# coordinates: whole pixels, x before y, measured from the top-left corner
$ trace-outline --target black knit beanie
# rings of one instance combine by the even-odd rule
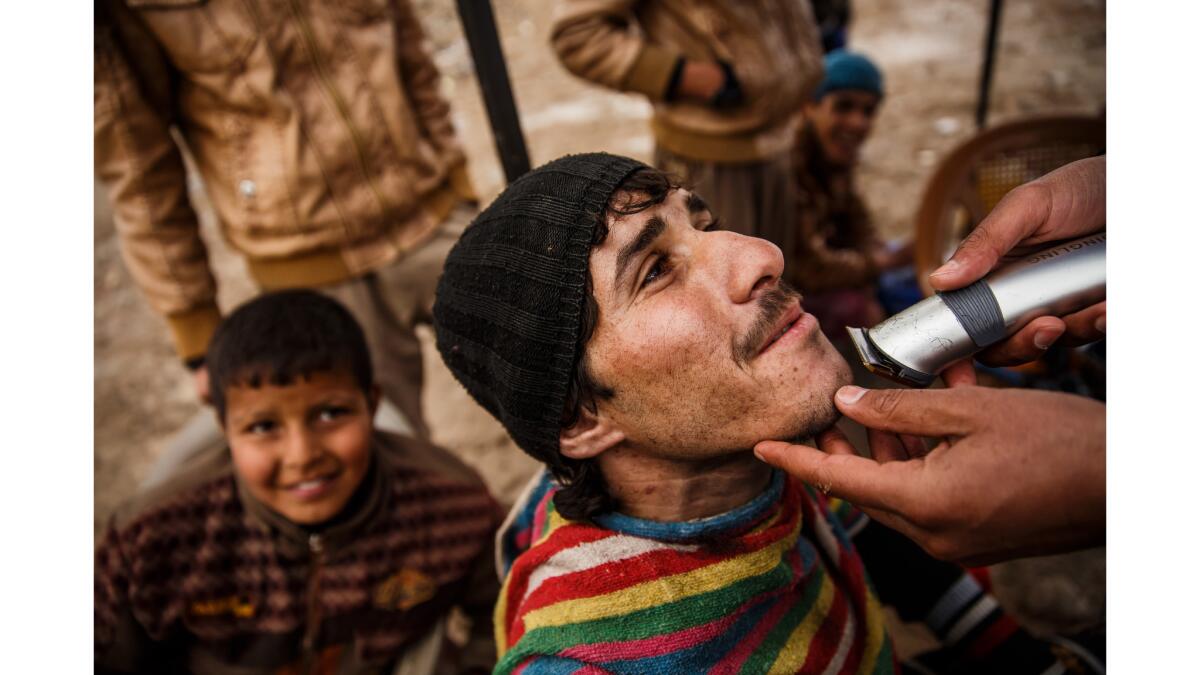
[[[541,461],[558,456],[560,426],[568,389],[580,355],[577,345],[594,230],[614,191],[628,176],[647,165],[632,159],[601,153],[565,156],[531,171],[512,183],[466,230],[448,256],[438,287],[433,312],[438,348],[447,366],[475,400],[497,418],[521,448]]]

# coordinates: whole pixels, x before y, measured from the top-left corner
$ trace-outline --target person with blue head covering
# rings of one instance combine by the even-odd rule
[[[839,167],[850,167],[856,162],[859,149],[871,131],[876,112],[884,96],[884,78],[877,66],[864,55],[839,49],[825,55],[825,77],[817,86],[810,101],[802,107],[807,125],[815,135],[825,160]]]
[[[895,251],[877,237],[870,216],[854,185],[854,172],[862,146],[869,136],[885,94],[884,77],[879,68],[865,55],[838,49],[824,56],[824,77],[802,108],[803,123],[794,150],[798,220],[797,243],[789,262],[791,282],[805,294],[805,307],[820,319],[823,330],[836,344],[845,338],[845,325],[872,325],[885,317],[875,293],[881,272],[910,262],[907,247]]]

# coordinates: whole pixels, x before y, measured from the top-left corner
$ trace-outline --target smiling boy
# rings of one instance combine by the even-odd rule
[[[379,397],[363,332],[339,303],[309,290],[263,295],[230,314],[214,335],[208,359],[214,404],[229,447],[190,459],[164,484],[134,498],[113,517],[95,558],[95,645],[98,672],[376,673],[403,666],[419,672],[488,671],[493,661],[489,612],[496,590],[489,549],[498,511],[478,476],[443,450],[421,441],[374,431],[372,420]],[[468,645],[446,643],[446,619],[453,605],[462,607],[474,622]]]
[[[761,439],[809,437],[836,421],[833,393],[849,380],[849,370],[782,278],[784,257],[772,243],[725,230],[701,198],[662,173],[631,159],[598,153],[560,158],[518,179],[470,225],[448,258],[434,311],[439,350],[460,382],[549,472],[532,483],[500,533],[500,564],[506,580],[495,613],[500,673],[878,672],[892,672],[896,666],[880,603],[881,596],[908,619],[927,619],[946,647],[945,664],[964,672],[1040,673],[1056,661],[1013,623],[963,570],[934,561],[900,536],[757,461],[750,449]],[[877,566],[878,597],[863,562]]]
[[[225,426],[234,466],[247,491],[264,505],[292,522],[306,525],[322,523],[334,517],[349,500],[368,471],[371,421],[378,400],[377,389],[366,395],[354,376],[345,372],[317,372],[288,386],[229,386],[224,396],[227,422]],[[292,440],[289,426],[311,423],[315,432],[310,437]],[[289,455],[310,452],[314,455],[312,461],[289,461]],[[320,446],[320,453],[302,447],[287,447],[309,443]]]

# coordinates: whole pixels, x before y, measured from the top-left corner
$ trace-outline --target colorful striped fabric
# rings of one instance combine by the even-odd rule
[[[768,490],[750,503],[717,517],[679,523],[660,523],[611,513],[589,522],[566,521],[553,509],[554,484],[545,474],[517,505],[500,537],[499,555],[505,583],[494,615],[500,659],[494,672],[533,675],[544,673],[893,673],[897,668],[881,608],[843,526],[831,512],[823,496],[777,472]]]

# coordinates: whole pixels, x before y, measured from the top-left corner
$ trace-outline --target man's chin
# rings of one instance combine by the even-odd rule
[[[852,384],[853,378],[850,366],[831,345],[828,357],[831,366],[831,371],[827,381],[823,383],[819,392],[814,392],[809,404],[805,406],[798,406],[797,411],[798,416],[793,421],[791,427],[786,435],[796,440],[804,440],[812,438],[835,424],[841,416],[834,403],[834,395],[843,386]]]
[[[841,416],[834,403],[834,396],[841,387],[852,383],[853,378],[850,366],[823,334],[818,333],[816,348],[806,364],[811,374],[810,379],[799,386],[795,380],[782,384],[782,388],[786,387],[785,400],[791,400],[790,405],[779,401],[771,404],[776,413],[765,420],[766,424],[750,432],[757,437],[751,439],[751,445],[764,440],[806,440],[832,426]]]
[[[835,350],[834,354],[831,358],[834,362],[834,374],[833,379],[835,383],[830,394],[830,399],[843,386],[849,385],[853,383],[853,374],[849,363]]]
[[[831,404],[833,397],[839,388],[853,383],[853,373],[850,365],[834,345],[823,334],[819,337],[823,344],[822,357],[829,364],[829,375],[827,389],[821,393],[821,398],[828,398]]]
[[[840,413],[833,404],[832,397],[826,405],[812,411],[812,415],[803,420],[798,420],[798,426],[792,437],[794,443],[813,438],[821,432],[833,426],[841,417]]]
[[[795,403],[790,410],[787,417],[776,418],[779,424],[769,431],[764,429],[767,435],[755,439],[755,442],[766,440],[785,440],[793,443],[815,437],[819,433],[835,424],[841,416],[833,401],[834,392],[841,386],[841,379],[837,377],[837,383],[829,387],[822,386],[820,392],[813,392],[811,396]]]

